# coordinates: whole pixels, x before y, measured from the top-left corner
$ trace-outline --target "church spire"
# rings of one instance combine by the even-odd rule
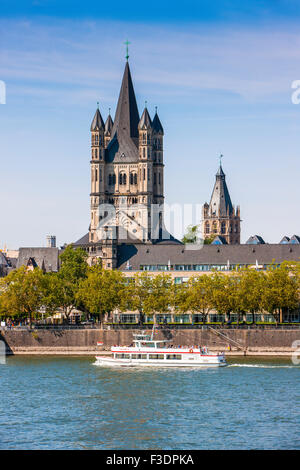
[[[155,133],[159,133],[163,135],[164,135],[164,131],[160,120],[157,113],[157,107],[156,110],[155,115],[152,122],[153,129]]]
[[[216,181],[213,190],[209,206],[209,214],[215,214],[218,216],[225,216],[233,214],[233,207],[230,196],[227,186],[226,181],[226,176],[223,170],[222,166],[220,161],[219,169],[216,174]]]
[[[100,130],[104,129],[104,123],[98,106],[94,116],[93,121],[92,121],[90,130],[93,131]]]
[[[146,105],[145,107],[139,123],[138,126],[138,127],[140,130],[145,129],[151,129],[152,127],[152,122],[148,111]]]
[[[126,62],[120,93],[117,106],[112,134],[112,138],[117,134],[118,137],[121,134],[125,135],[132,138],[138,138],[138,131],[139,115],[130,70],[128,62]]]

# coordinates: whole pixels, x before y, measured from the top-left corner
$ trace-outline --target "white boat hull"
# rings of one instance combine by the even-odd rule
[[[108,357],[96,356],[96,365],[107,367],[168,367],[187,367],[196,368],[200,367],[204,368],[211,367],[223,367],[227,365],[226,361],[221,357],[217,356],[215,357],[201,358],[201,360],[174,360],[170,361],[164,360],[148,360],[120,359],[115,359],[112,357]]]

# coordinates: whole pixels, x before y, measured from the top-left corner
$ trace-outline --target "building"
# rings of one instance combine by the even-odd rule
[[[94,264],[98,258],[102,259],[103,266],[107,268],[116,268],[118,264],[118,246],[125,243],[129,245],[135,243],[153,244],[168,239],[173,243],[180,243],[167,233],[163,224],[164,182],[163,142],[164,131],[158,115],[157,109],[152,121],[146,105],[140,118],[129,66],[127,61],[125,67],[114,122],[109,114],[105,124],[98,106],[91,124],[91,161],[90,225],[88,233],[75,243],[76,246],[81,246],[89,252],[89,263]]]
[[[235,209],[231,201],[230,195],[227,187],[225,174],[220,163],[218,171],[216,175],[216,179],[209,205],[206,201],[202,211],[202,233],[204,238],[214,238],[219,237],[220,243],[235,244],[240,244],[240,235],[241,231],[240,226],[240,210],[239,206]]]

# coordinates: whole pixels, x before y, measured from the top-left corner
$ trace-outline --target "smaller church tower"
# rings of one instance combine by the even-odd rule
[[[163,141],[164,131],[161,123],[157,113],[157,109],[152,123],[153,131],[153,143],[152,147],[153,159],[153,180],[153,187],[154,203],[159,204],[164,204],[164,179],[163,146]]]
[[[109,114],[107,119],[105,123],[104,141],[104,145],[106,149],[111,139],[111,137],[113,126],[113,121],[110,114],[110,110],[109,109]]]
[[[139,139],[139,158],[138,183],[141,207],[143,207],[141,224],[144,228],[144,240],[149,240],[151,237],[151,210],[152,198],[153,172],[152,149],[152,122],[147,107],[145,107],[138,125]]]
[[[211,238],[220,237],[228,244],[240,244],[240,209],[238,205],[236,210],[232,204],[226,182],[226,178],[220,161],[220,165],[216,175],[216,179],[209,205],[206,201],[203,207],[202,214],[202,233],[204,239]]]
[[[96,111],[90,128],[91,134],[91,191],[90,195],[91,215],[91,219],[89,235],[89,241],[93,242],[97,241],[96,231],[99,223],[99,215],[98,210],[99,204],[101,204],[104,197],[105,166],[104,153],[104,136],[105,126],[98,106]]]

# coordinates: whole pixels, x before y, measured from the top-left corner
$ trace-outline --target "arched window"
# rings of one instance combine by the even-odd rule
[[[133,180],[134,182],[133,173],[130,173],[130,184],[132,185],[134,184]]]
[[[143,180],[145,181],[146,176],[145,167],[143,170]]]
[[[227,223],[223,222],[221,224],[221,233],[224,234],[226,233],[226,224]]]
[[[208,220],[205,224],[205,233],[208,234],[210,233],[210,226]]]
[[[123,184],[126,185],[126,180],[127,178],[125,172],[123,175]]]
[[[115,172],[112,177],[112,184],[116,184],[116,177]]]
[[[99,158],[98,157],[98,149],[95,149],[95,159]]]
[[[146,156],[145,151],[145,147],[143,147],[143,158],[147,157]]]
[[[98,172],[96,168],[95,173],[95,180],[97,183],[98,179]]]
[[[122,185],[123,183],[123,176],[121,172],[119,175],[119,184]]]
[[[217,222],[213,222],[213,224],[212,229],[213,233],[217,233]]]
[[[134,183],[136,186],[137,182],[137,173],[134,173]]]

